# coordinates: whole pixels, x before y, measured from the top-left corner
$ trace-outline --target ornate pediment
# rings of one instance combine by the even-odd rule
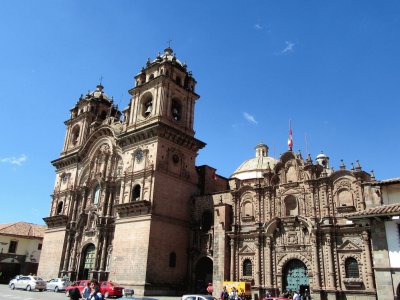
[[[251,245],[246,245],[242,247],[243,248],[239,250],[239,255],[253,255],[255,254],[255,250],[251,247],[249,246]]]
[[[357,245],[352,242],[348,240],[347,240],[338,248],[338,252],[361,252],[362,250]]]

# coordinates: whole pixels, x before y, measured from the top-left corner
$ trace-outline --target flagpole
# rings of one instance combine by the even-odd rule
[[[293,145],[292,130],[291,125],[291,121],[289,118],[289,131],[288,146],[289,150],[292,151]]]

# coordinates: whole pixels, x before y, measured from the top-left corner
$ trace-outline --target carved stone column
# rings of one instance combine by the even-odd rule
[[[71,238],[68,232],[67,243],[65,250],[65,255],[63,263],[62,272],[64,272],[68,271],[69,267],[70,252],[71,244]]]
[[[264,262],[263,261],[266,270],[265,273],[265,283],[267,287],[271,287],[273,286],[272,277],[272,258],[271,243],[272,245],[271,237],[266,237],[266,252]]]
[[[109,202],[110,194],[110,189],[108,185],[106,185],[105,188],[105,193],[104,193],[105,195],[103,204],[102,208],[102,212],[101,214],[102,216],[106,216],[107,206],[108,208]]]
[[[115,192],[115,187],[111,187],[110,189],[109,200],[107,204],[107,211],[106,215],[107,217],[111,216],[111,209],[113,205]]]
[[[235,242],[233,238],[231,238],[230,241],[230,253],[231,251],[230,259],[231,257],[230,266],[230,280],[233,281],[235,280],[234,276],[235,270],[235,255],[234,251],[235,247]]]
[[[332,251],[331,244],[332,246],[331,239],[331,235],[332,234],[328,233],[326,235],[326,241],[325,245],[327,256],[328,261],[329,265],[328,274],[329,282],[327,285],[328,289],[334,289],[334,281],[335,283],[334,276],[334,264],[332,255]]]
[[[367,281],[365,285],[366,285],[367,289],[374,289],[374,280],[372,267],[371,252],[370,240],[368,231],[363,231],[362,234],[365,252],[364,250],[364,257],[366,265],[366,277]]]
[[[101,259],[99,269],[100,272],[105,271],[105,264],[107,253],[107,246],[108,234],[106,233],[104,233],[103,241],[102,245],[101,254]]]
[[[320,289],[320,272],[319,261],[318,242],[316,232],[313,232],[311,236],[311,241],[313,252],[313,284],[312,288],[315,289]]]
[[[70,266],[70,270],[73,271],[75,270],[75,266],[77,253],[77,249],[79,236],[79,233],[76,233],[75,235],[73,248],[71,258],[72,256],[72,260]]]

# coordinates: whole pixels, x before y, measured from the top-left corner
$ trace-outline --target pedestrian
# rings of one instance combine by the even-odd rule
[[[300,295],[298,291],[295,291],[292,299],[295,300],[300,300]]]
[[[209,295],[212,295],[213,292],[213,288],[212,283],[208,283],[207,289],[206,290]]]
[[[311,297],[309,292],[308,289],[305,289],[305,293],[304,298],[306,300],[311,300]]]
[[[235,287],[232,287],[231,292],[229,294],[229,299],[232,300],[237,300],[238,298],[238,293]]]
[[[75,287],[76,288],[70,289],[68,293],[70,300],[79,300],[81,296],[80,293],[79,289]]]
[[[88,280],[87,285],[83,290],[82,293],[82,297],[84,300],[88,300],[90,295],[91,290],[90,287],[90,280],[89,282]]]
[[[100,287],[98,282],[96,279],[92,279],[90,282],[90,290],[91,288],[90,294],[88,300],[102,300],[103,298],[101,293],[100,292]]]
[[[220,300],[227,300],[229,299],[229,295],[226,289],[226,286],[223,286],[223,289],[220,296]]]

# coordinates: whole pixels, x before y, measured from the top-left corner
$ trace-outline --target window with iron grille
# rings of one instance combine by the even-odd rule
[[[346,259],[345,264],[345,268],[346,278],[359,278],[359,270],[358,263],[356,259],[352,257],[350,257]]]
[[[246,259],[245,261],[244,259],[243,266],[243,276],[252,276],[252,261],[251,263],[250,259]]]

